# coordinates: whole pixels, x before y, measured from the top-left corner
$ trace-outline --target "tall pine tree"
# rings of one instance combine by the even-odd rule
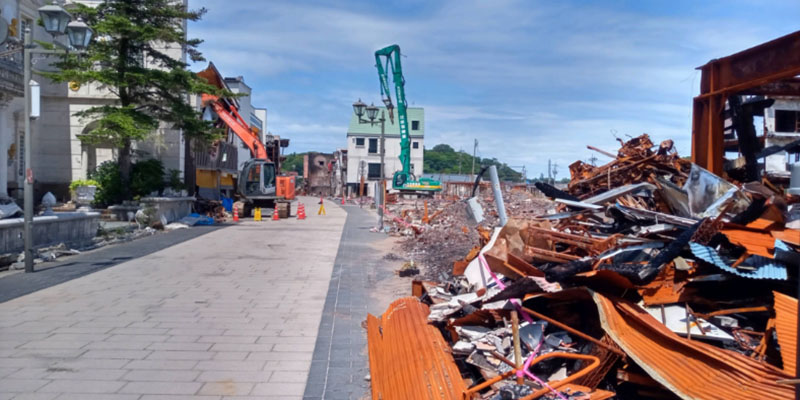
[[[180,0],[106,0],[95,8],[79,5],[70,10],[74,17],[80,17],[95,31],[95,38],[85,53],[69,53],[54,64],[59,71],[45,75],[56,82],[95,83],[115,94],[119,99],[111,104],[92,107],[74,114],[87,122],[97,121],[81,140],[90,143],[109,141],[118,147],[118,159],[123,187],[128,189],[130,180],[132,143],[149,138],[163,122],[167,128],[181,129],[186,139],[198,139],[203,142],[210,142],[217,138],[219,133],[210,122],[201,120],[201,114],[188,103],[189,96],[205,93],[221,95],[220,91],[189,70],[186,63],[165,53],[165,48],[182,48],[193,62],[205,60],[197,48],[202,41],[198,39],[187,39],[185,29],[187,21],[198,21],[207,10],[189,10]]]

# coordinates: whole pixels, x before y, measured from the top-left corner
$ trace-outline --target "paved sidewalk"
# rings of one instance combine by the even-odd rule
[[[384,252],[373,247],[376,243],[386,240],[386,235],[369,231],[376,225],[377,214],[355,206],[346,206],[348,215],[334,266],[320,325],[307,385],[304,394],[304,400],[333,400],[348,399],[357,400],[369,397],[370,382],[364,379],[369,373],[366,332],[362,324],[368,312],[379,316],[386,308],[385,300],[375,298],[377,284],[382,284],[395,276],[396,262],[384,260]],[[410,284],[401,280],[404,288],[410,288]]]
[[[307,221],[292,220],[249,222],[210,233],[147,256],[0,304],[0,399],[106,399],[145,400],[168,399],[302,399],[321,316],[346,213],[336,205],[326,204],[328,216],[317,217],[317,200],[305,198],[309,216]]]
[[[213,226],[197,226],[190,229],[183,229],[160,233],[150,236],[143,237],[129,242],[111,245],[53,262],[48,262],[35,265],[36,274],[28,274],[18,271],[6,274],[0,278],[0,303],[80,277],[153,253],[217,230],[226,228],[228,225],[215,225]]]

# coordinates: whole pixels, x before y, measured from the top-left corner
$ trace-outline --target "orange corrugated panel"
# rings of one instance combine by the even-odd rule
[[[796,367],[797,337],[797,322],[798,304],[797,300],[791,297],[774,291],[774,306],[776,322],[777,338],[780,346],[783,363],[784,371],[789,374],[794,375]]]
[[[683,399],[714,400],[740,399],[745,400],[794,399],[794,390],[793,386],[776,384],[776,380],[793,378],[790,374],[768,364],[753,360],[741,354],[721,349],[697,340],[689,340],[675,334],[637,305],[625,300],[616,299],[612,301],[598,293],[592,293],[599,312],[602,325],[607,334],[643,369],[654,379]]]
[[[769,258],[773,258],[774,245],[775,241],[774,237],[769,233],[750,230],[731,228],[724,228],[720,231],[734,244],[744,247],[750,255],[758,255]]]
[[[784,242],[800,246],[800,230],[790,229],[784,229],[786,230],[774,231],[771,232],[772,236]]]
[[[604,400],[612,398],[616,395],[614,392],[598,389],[593,390],[590,388],[585,386],[574,384],[567,384],[560,387],[559,391],[565,394],[571,395],[577,392],[580,392],[588,394],[588,400]]]
[[[387,400],[426,399],[461,400],[466,386],[450,353],[450,348],[444,340],[436,327],[428,324],[427,317],[429,313],[428,307],[412,297],[398,299],[392,303],[380,319],[368,314],[367,321],[368,348],[373,399]]]

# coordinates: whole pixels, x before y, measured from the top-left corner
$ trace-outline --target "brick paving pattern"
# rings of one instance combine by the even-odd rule
[[[355,400],[368,398],[370,386],[365,378],[369,373],[366,334],[366,330],[361,326],[368,312],[378,315],[384,311],[370,302],[370,291],[374,283],[370,281],[380,269],[378,265],[385,262],[382,254],[371,247],[373,243],[385,239],[384,235],[368,231],[376,224],[376,216],[356,206],[345,206],[348,213],[338,254],[337,254],[323,311],[307,385],[304,394],[304,400],[324,399],[328,400],[351,399]]]
[[[154,400],[159,399],[300,399],[303,395],[331,274],[346,214],[340,207],[326,204],[328,216],[318,216],[311,211],[306,221],[291,220],[248,222],[207,234],[176,246],[0,304],[0,399]],[[316,210],[316,199],[304,199],[310,211]]]

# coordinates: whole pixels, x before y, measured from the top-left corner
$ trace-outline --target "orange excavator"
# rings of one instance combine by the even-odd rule
[[[235,185],[237,201],[243,202],[244,206],[241,212],[242,216],[249,217],[254,207],[276,208],[286,210],[283,214],[288,214],[289,202],[295,198],[295,178],[291,176],[280,176],[280,155],[278,150],[270,159],[266,146],[240,115],[235,107],[226,107],[216,96],[204,94],[202,98],[203,105],[210,105],[215,114],[235,133],[250,150],[252,158],[246,161],[238,174],[237,181]],[[274,148],[280,149],[279,142]]]

